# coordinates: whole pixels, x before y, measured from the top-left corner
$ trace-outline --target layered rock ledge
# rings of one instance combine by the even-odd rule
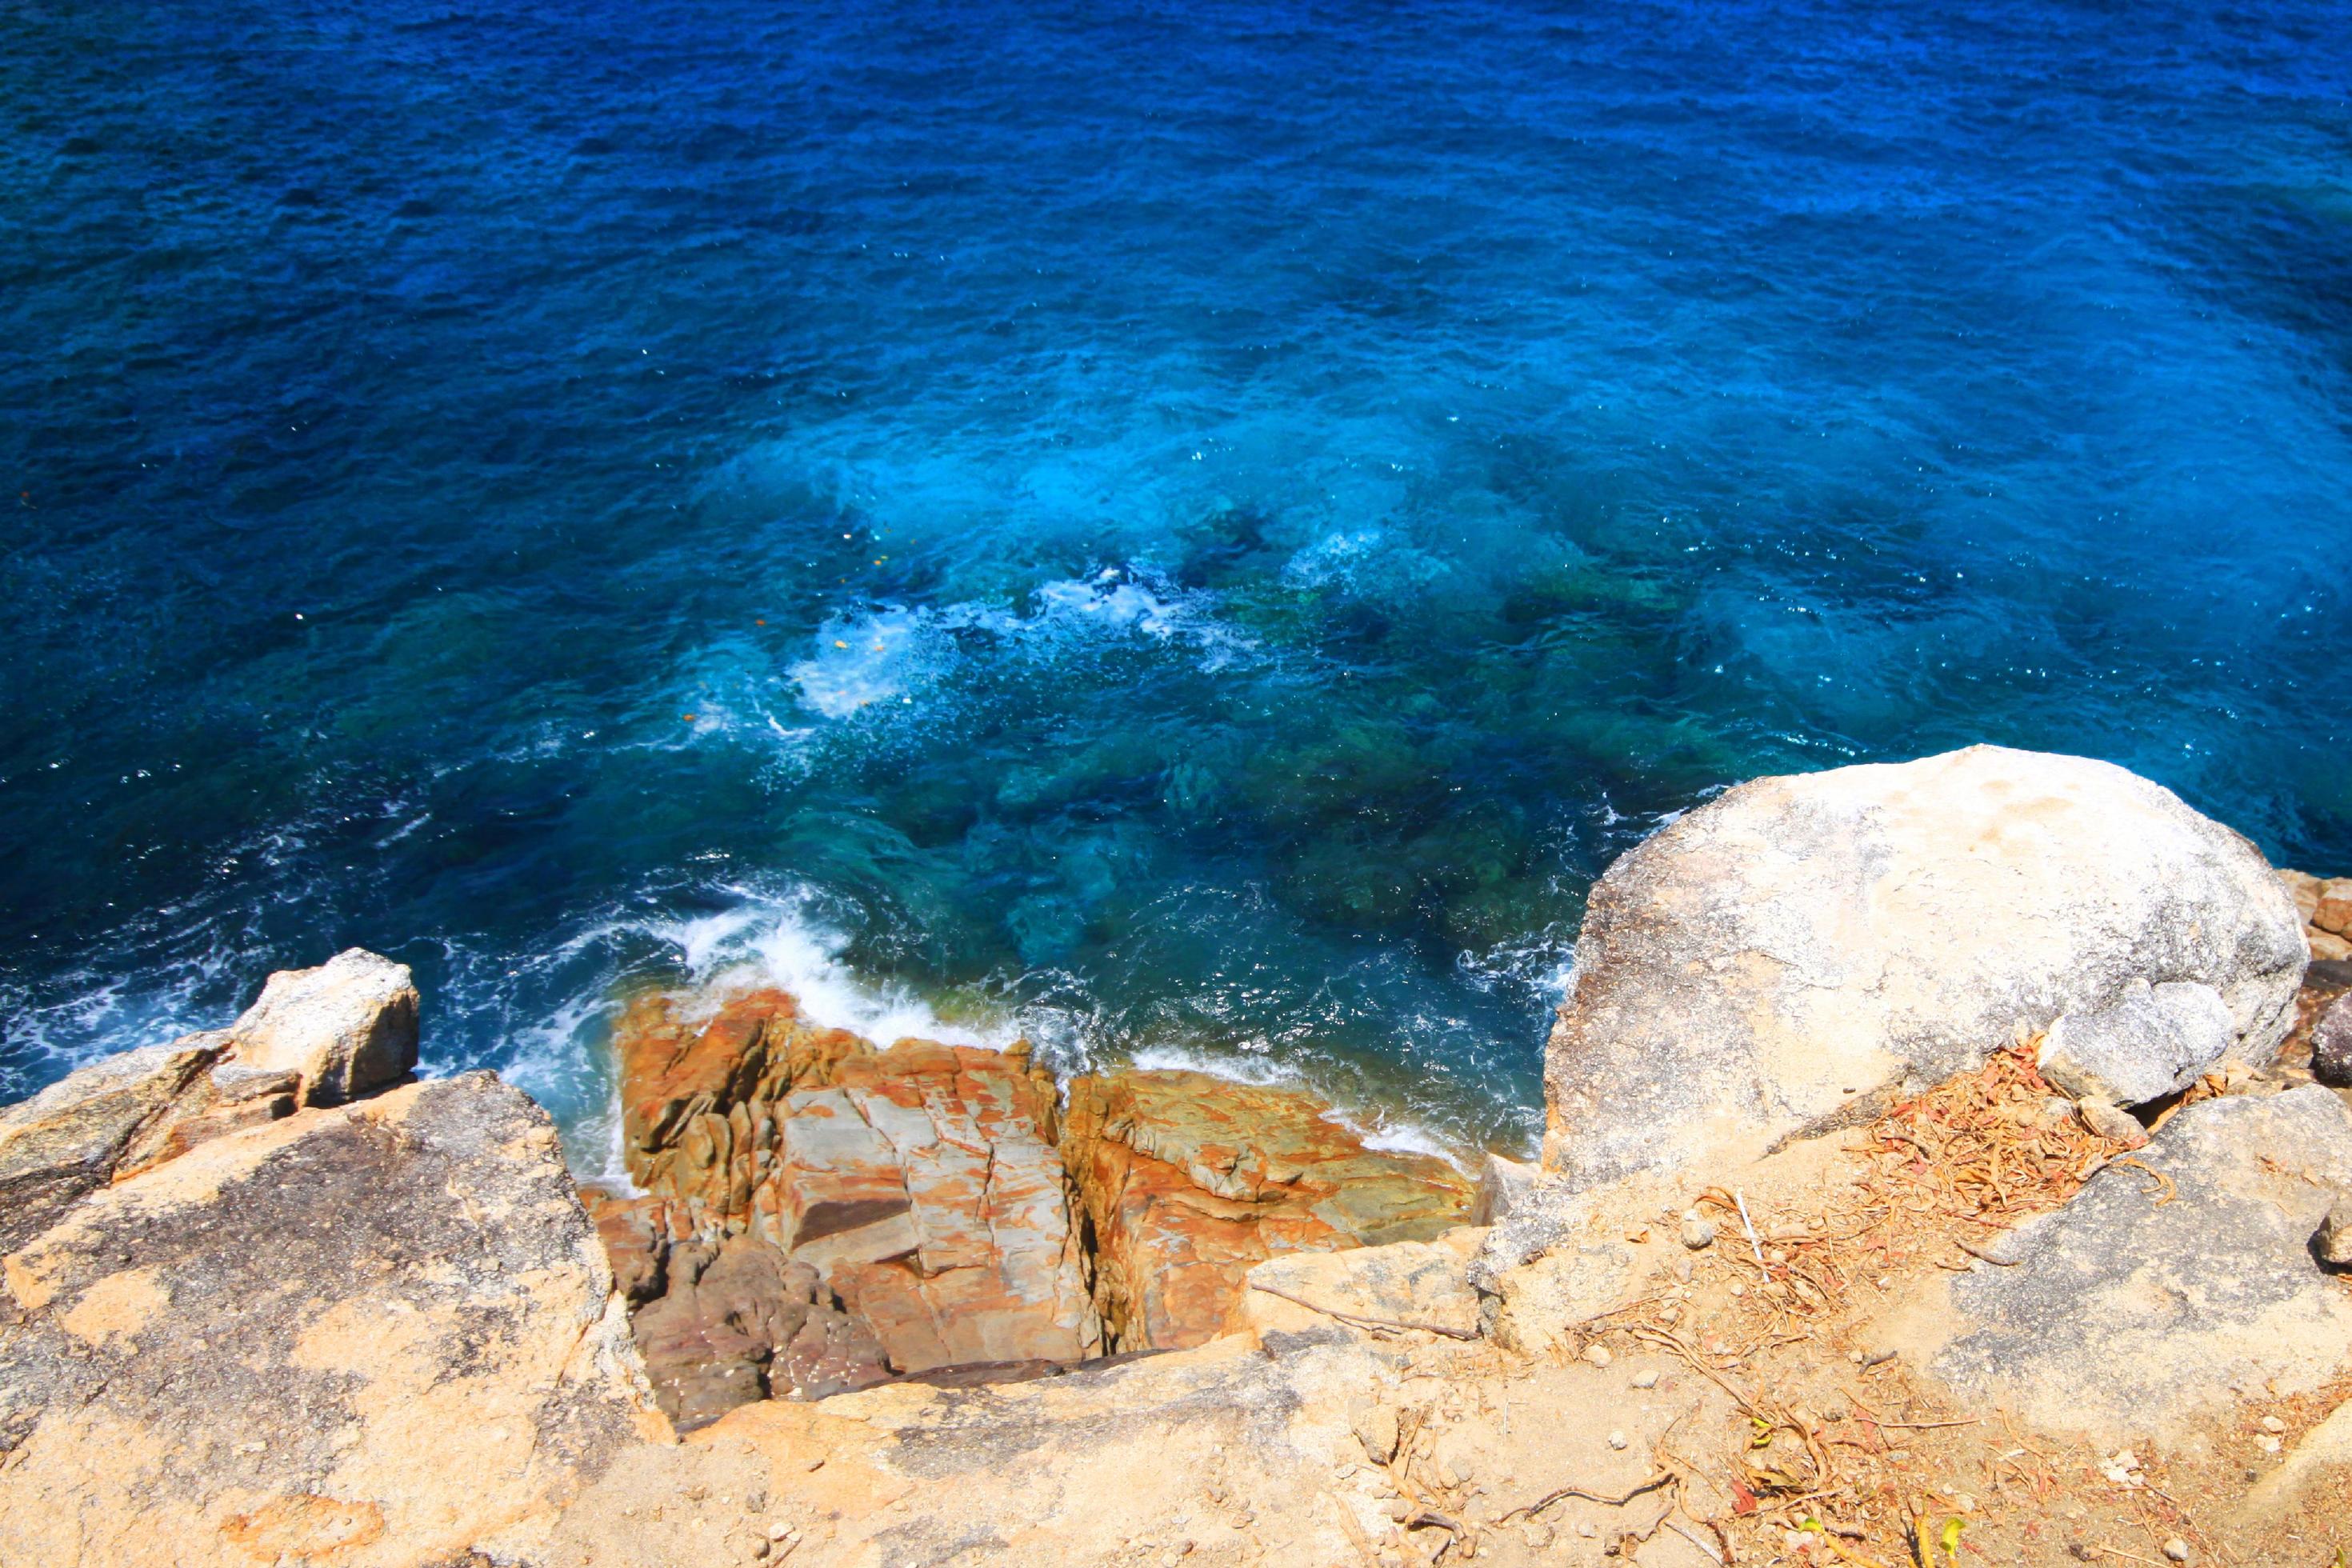
[[[753,1398],[818,1396],[911,1373],[1010,1376],[1068,1367],[1102,1354],[1200,1344],[1226,1329],[1249,1268],[1275,1255],[1435,1234],[1458,1222],[1472,1198],[1469,1184],[1441,1159],[1371,1152],[1310,1096],[1180,1073],[1129,1072],[1074,1080],[1066,1126],[1057,1085],[1019,1045],[1008,1051],[908,1039],[884,1047],[806,1021],[789,994],[758,990],[719,996],[648,993],[633,1000],[616,1034],[627,1169],[642,1197],[589,1196],[638,1310],[637,1334],[666,1409],[688,1429]]]

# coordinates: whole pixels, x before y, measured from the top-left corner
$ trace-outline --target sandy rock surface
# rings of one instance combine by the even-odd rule
[[[1981,746],[1916,762],[1752,781],[1684,816],[1614,864],[1593,889],[1579,947],[1575,987],[1548,1048],[1546,1166],[1580,1185],[1760,1152],[1779,1138],[1866,1114],[1882,1091],[1935,1082],[2066,1015],[2112,1006],[2133,983],[2195,982],[2217,992],[2231,1018],[2232,1050],[2259,1066],[2285,1032],[2306,952],[2293,899],[2250,844],[2155,784],[2104,763]]]
[[[621,1450],[660,1435],[599,1245],[572,1195],[551,1121],[527,1096],[478,1073],[230,1132],[77,1201],[0,1262],[0,1564],[320,1563],[401,1565],[530,1555],[564,1502]]]
[[[1676,1527],[1712,1545],[1717,1538],[1688,1511],[1728,1508],[1728,1500],[1660,1476],[1656,1446],[1672,1440],[1720,1467],[1728,1401],[1709,1383],[1654,1358],[1613,1365],[1527,1366],[1479,1347],[1418,1335],[1381,1339],[1326,1321],[1308,1331],[1221,1339],[1202,1348],[1096,1365],[1048,1380],[972,1390],[896,1384],[809,1405],[776,1402],[743,1407],[674,1449],[642,1449],[614,1468],[567,1516],[549,1557],[593,1568],[780,1561],[814,1565],[1016,1563],[1373,1568],[1470,1551],[1498,1567],[1706,1564]],[[1637,1491],[1622,1506],[1551,1493],[1569,1476],[1606,1495]]]
[[[1482,1332],[1481,1300],[1467,1281],[1466,1266],[1483,1237],[1478,1229],[1462,1226],[1433,1242],[1400,1242],[1334,1251],[1286,1254],[1251,1268],[1228,1327],[1254,1332],[1302,1331],[1321,1327],[1326,1321],[1398,1329],[1423,1329],[1451,1339],[1474,1340]]]

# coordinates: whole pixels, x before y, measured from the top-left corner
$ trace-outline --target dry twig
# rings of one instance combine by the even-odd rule
[[[1680,1479],[1672,1470],[1661,1470],[1620,1495],[1603,1495],[1573,1484],[1559,1488],[1535,1501],[1508,1510],[1498,1516],[1497,1522],[1506,1523],[1521,1517],[1532,1517],[1564,1498],[1575,1497],[1613,1507],[1622,1507],[1636,1497]]]

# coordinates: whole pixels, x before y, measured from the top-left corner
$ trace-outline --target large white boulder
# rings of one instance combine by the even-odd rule
[[[1751,781],[1690,812],[1618,860],[1593,889],[1577,953],[1575,984],[1548,1047],[1546,1168],[1568,1188],[1752,1157],[1789,1136],[1870,1115],[1895,1090],[1936,1082],[2072,1014],[2105,1013],[2143,986],[2207,986],[2227,1015],[2228,1053],[2265,1065],[2287,1029],[2306,955],[2293,900],[2253,847],[2159,786],[2105,762],[1982,746],[1917,761]],[[2170,1035],[2148,1043],[2168,1084],[2190,1068]],[[2098,1039],[2108,1072],[2129,1049],[2107,1018]]]

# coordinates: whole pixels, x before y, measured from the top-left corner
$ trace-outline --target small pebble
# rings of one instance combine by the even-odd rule
[[[2286,1425],[2283,1419],[2273,1415],[2262,1416],[2260,1424],[2265,1432],[2274,1434],[2283,1434],[2286,1429]]]
[[[2188,1542],[2182,1538],[2175,1537],[2168,1540],[2164,1542],[2162,1550],[2165,1556],[2173,1563],[2185,1564],[2190,1562],[2191,1551]]]
[[[1610,1447],[1616,1450],[1624,1450],[1628,1446],[1629,1440],[1622,1431],[1613,1431],[1609,1434],[1607,1440]]]
[[[2271,1435],[2263,1435],[2256,1439],[2258,1447],[2265,1454],[2275,1454],[2281,1451],[2283,1445],[2281,1438]]]
[[[1580,1522],[1577,1526],[1577,1532],[1580,1537],[1589,1539],[1594,1538],[1598,1533],[1595,1526],[1589,1522]]]
[[[1586,1347],[1582,1353],[1583,1360],[1596,1367],[1606,1368],[1611,1363],[1613,1357],[1606,1347],[1598,1343],[1593,1343]]]
[[[1729,1293],[1735,1298],[1743,1298],[1747,1292],[1747,1285],[1743,1282],[1734,1282],[1729,1289]]]
[[[1659,1373],[1654,1370],[1646,1370],[1635,1374],[1632,1379],[1632,1386],[1636,1389],[1646,1390],[1654,1388],[1658,1381]]]

